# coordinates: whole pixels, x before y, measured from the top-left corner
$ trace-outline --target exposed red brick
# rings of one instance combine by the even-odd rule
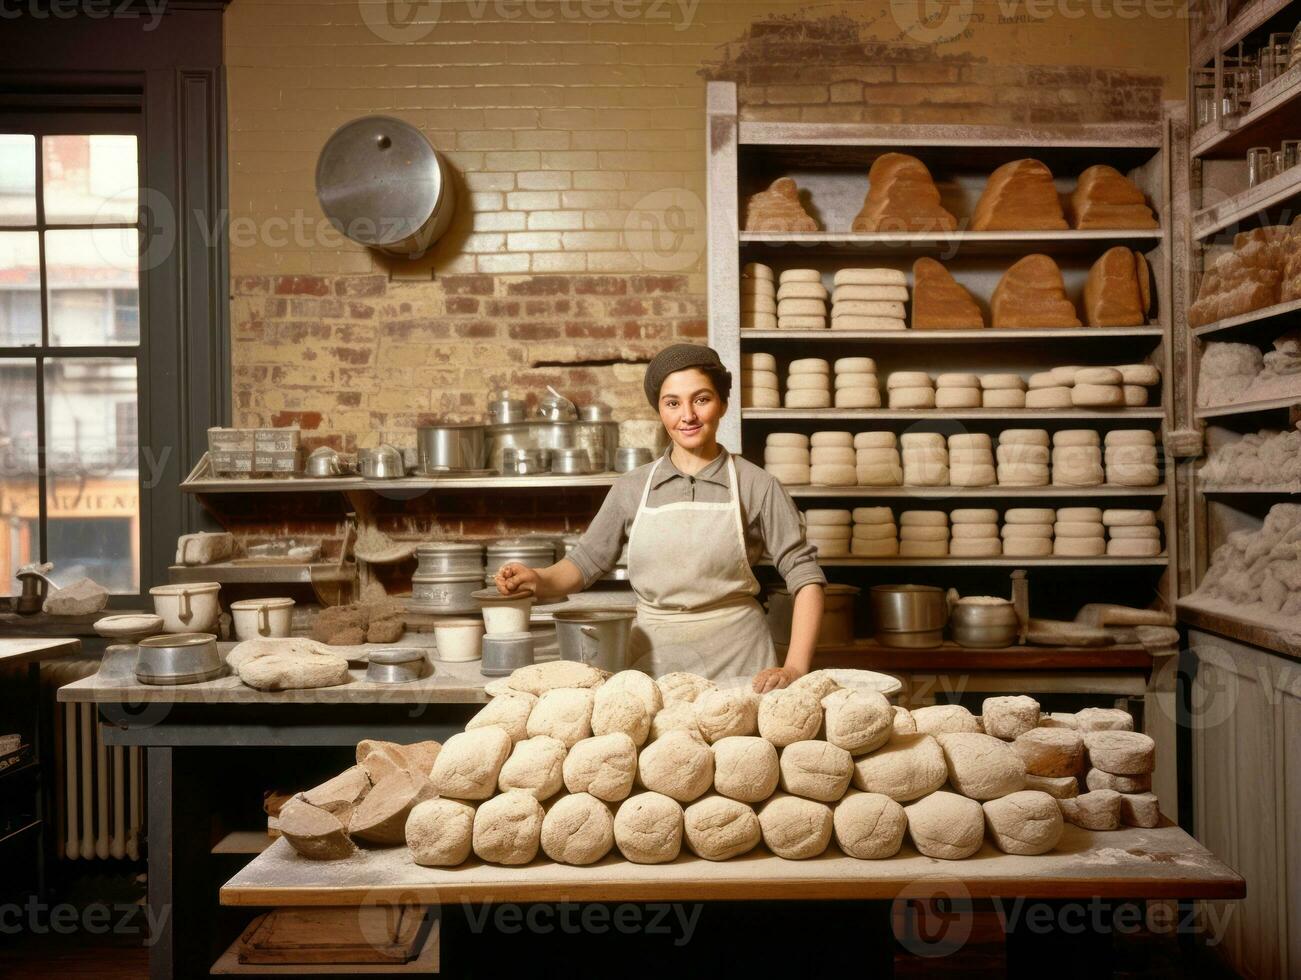
[[[337,295],[351,297],[384,295],[387,287],[387,278],[381,275],[351,276],[341,277],[335,280],[335,291]]]
[[[353,301],[348,304],[348,316],[353,319],[369,319],[373,318],[375,311],[374,305]]]
[[[515,282],[506,283],[506,295],[531,296],[556,295],[568,293],[570,288],[570,281],[569,277],[550,275],[542,275]]]
[[[474,314],[479,311],[480,303],[479,299],[469,296],[453,296],[446,299],[446,307],[449,314]]]
[[[492,295],[494,290],[493,277],[488,275],[474,275],[455,274],[439,276],[436,281],[447,295],[476,295],[485,296]]]
[[[364,348],[335,347],[330,349],[333,356],[344,363],[356,365],[363,365],[371,363],[372,351]]]
[[[266,276],[237,276],[234,281],[232,291],[234,295],[246,295],[266,293],[270,288],[270,278]]]
[[[312,276],[300,275],[298,276],[278,276],[275,281],[275,293],[283,295],[310,295],[321,296],[328,295],[330,291],[330,284],[328,280],[319,276]]]
[[[647,306],[644,300],[634,297],[624,297],[611,304],[610,311],[612,315],[622,317],[643,316],[647,314]]]
[[[283,411],[274,414],[272,424],[276,427],[289,427],[296,426],[301,429],[312,430],[319,428],[323,417],[319,411],[307,411],[293,412]]]
[[[685,276],[633,276],[630,281],[632,290],[637,293],[683,292],[688,284]]]
[[[573,279],[573,289],[576,294],[599,295],[621,295],[627,292],[628,284],[626,278],[613,276],[580,276]]]
[[[498,329],[496,324],[485,321],[473,321],[475,322],[457,324],[455,328],[456,335],[464,337],[475,337],[484,338],[497,336]]]
[[[584,322],[571,322],[565,324],[565,336],[575,338],[611,339],[619,335],[615,324]]]

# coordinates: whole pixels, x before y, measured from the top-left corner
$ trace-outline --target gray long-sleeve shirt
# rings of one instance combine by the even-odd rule
[[[748,560],[752,566],[765,558],[770,558],[792,595],[807,584],[825,584],[826,578],[816,561],[816,551],[805,539],[796,506],[784,487],[770,473],[737,455],[735,461]],[[583,573],[585,589],[615,566],[638,509],[641,497],[655,462],[650,463],[621,476],[612,487],[603,504],[579,542],[567,556]],[[731,500],[727,464],[728,454],[726,450],[693,476],[681,474],[666,452],[660,463],[647,499],[647,506],[656,507],[683,501],[719,503]]]

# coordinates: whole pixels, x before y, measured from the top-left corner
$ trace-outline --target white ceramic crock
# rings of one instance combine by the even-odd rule
[[[263,637],[283,638],[289,637],[294,599],[278,597],[240,600],[231,604],[234,632],[239,641]]]
[[[163,632],[170,633],[205,632],[215,632],[220,613],[219,598],[220,582],[195,582],[157,586],[150,589],[156,613],[163,618]]]
[[[447,662],[466,662],[480,659],[482,652],[482,641],[485,631],[484,624],[480,619],[462,618],[449,618],[437,621],[434,626],[434,631],[437,659]]]
[[[474,592],[474,596],[480,606],[486,633],[493,636],[511,633],[529,632],[530,614],[533,601],[532,593],[519,594],[510,596],[502,595],[495,587]]]

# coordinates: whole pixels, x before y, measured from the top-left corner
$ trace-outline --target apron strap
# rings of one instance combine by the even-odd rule
[[[739,479],[736,468],[734,458],[729,452],[728,459],[728,469],[733,501],[733,511],[743,560],[748,554],[748,550],[745,535],[745,523],[740,503],[739,486]]]
[[[628,541],[631,542],[634,531],[646,506],[650,489],[659,466],[665,457],[661,456],[652,467],[642,491],[636,512],[628,531]]]

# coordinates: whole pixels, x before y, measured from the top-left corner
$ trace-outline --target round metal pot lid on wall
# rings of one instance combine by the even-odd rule
[[[455,196],[448,164],[421,132],[405,122],[385,116],[366,116],[344,124],[328,139],[321,152],[316,169],[316,192],[321,206],[330,223],[349,239],[392,255],[414,259],[430,248],[448,227],[455,209]]]

